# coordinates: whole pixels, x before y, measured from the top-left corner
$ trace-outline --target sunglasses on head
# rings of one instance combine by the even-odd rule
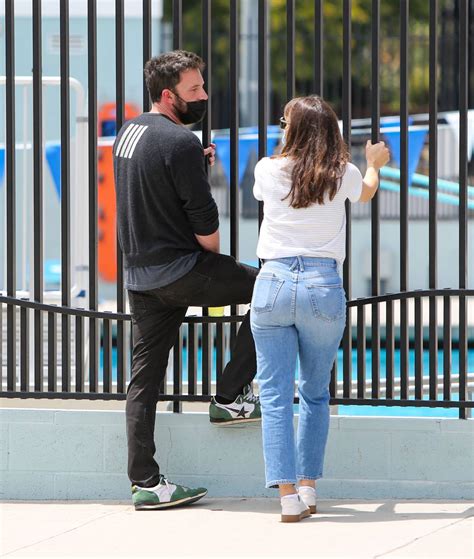
[[[285,117],[280,117],[279,121],[281,130],[282,129],[285,129],[288,123],[287,122],[285,119]]]

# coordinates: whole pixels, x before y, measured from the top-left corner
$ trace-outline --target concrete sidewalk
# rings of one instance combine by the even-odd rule
[[[2,502],[1,507],[1,556],[17,557],[246,557],[360,557],[368,558],[383,557],[441,557],[445,558],[474,557],[473,521],[474,503],[463,501],[354,501],[321,500],[318,504],[319,514],[295,524],[279,523],[279,499],[207,498],[192,506],[166,511],[135,512],[128,502]]]

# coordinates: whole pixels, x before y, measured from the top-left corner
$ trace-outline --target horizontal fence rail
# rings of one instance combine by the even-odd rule
[[[348,302],[348,307],[353,309],[355,319],[349,330],[354,332],[351,362],[353,375],[348,379],[343,374],[331,384],[331,405],[369,405],[458,408],[464,415],[465,410],[473,407],[474,374],[463,367],[468,361],[462,354],[467,348],[452,343],[452,333],[460,331],[464,327],[462,310],[468,302],[474,303],[474,290],[421,290],[363,298]],[[0,397],[21,398],[122,399],[127,396],[119,380],[113,356],[117,349],[113,342],[113,332],[120,323],[128,333],[131,316],[127,314],[57,306],[0,296],[0,325],[4,326],[8,308],[13,308],[20,328],[13,336],[3,328],[1,350],[3,369],[7,369],[8,390],[3,382]],[[208,402],[216,387],[225,364],[229,357],[233,326],[238,326],[244,317],[239,315],[221,317],[199,316],[187,316],[181,328],[178,341],[171,351],[166,380],[160,388],[160,400],[174,402]],[[43,383],[39,386],[30,375],[29,342],[29,316],[35,312],[39,313],[45,325],[45,357]],[[445,334],[440,348],[439,373],[434,376],[429,374],[425,358],[429,351],[429,315],[422,310],[429,309],[431,299],[443,307],[443,321],[439,328]],[[57,380],[57,369],[61,353],[58,343],[58,327],[65,315],[71,318],[74,342],[70,341],[70,349],[74,357],[70,364],[71,376],[60,386]],[[99,344],[102,349],[102,374],[96,379],[86,374],[88,357],[84,341],[87,322],[93,319],[98,323]],[[379,367],[376,390],[372,380],[367,378],[367,363],[373,363],[372,327],[370,323],[374,304],[377,306],[379,323],[384,331],[384,343],[377,348],[377,358],[384,357],[385,368]],[[414,342],[407,348],[413,355],[410,366],[407,360],[396,366],[396,352],[400,352],[401,343],[394,334],[402,328],[401,310],[407,302],[406,326],[413,335]],[[20,365],[19,376],[7,368],[4,350],[10,337],[15,340],[15,354]],[[458,354],[459,368],[452,373],[453,354]]]
[[[399,19],[395,42],[391,36],[390,51],[399,57],[399,74],[390,87],[398,89],[396,128],[399,133],[399,169],[387,168],[381,171],[381,190],[369,205],[346,205],[346,259],[342,275],[348,300],[346,329],[330,380],[331,405],[354,405],[457,408],[462,419],[474,405],[474,364],[469,356],[474,349],[474,289],[469,289],[468,227],[474,218],[474,189],[469,185],[468,128],[472,42],[469,23],[474,16],[474,0],[453,0],[451,11],[437,0],[426,3],[423,58],[412,63],[409,54],[414,42],[410,32],[410,0],[400,0],[393,14]],[[99,310],[99,247],[104,209],[100,202],[104,179],[100,166],[106,142],[99,138],[98,93],[101,0],[87,0],[83,5],[87,43],[85,84],[71,76],[71,0],[58,1],[59,51],[57,76],[44,76],[44,2],[33,1],[30,20],[32,76],[17,76],[18,21],[13,0],[5,0],[5,75],[0,77],[0,88],[4,91],[5,129],[3,147],[5,156],[4,207],[0,237],[4,239],[4,284],[0,284],[0,397],[125,400],[131,360],[131,317],[127,312],[122,255],[114,229],[113,243],[116,266],[114,284],[116,303],[112,312]],[[142,0],[140,16],[140,56],[135,60],[140,78],[140,108],[148,112],[150,104],[141,67],[154,54],[157,16],[160,20],[160,45],[197,50],[206,63],[204,77],[209,96],[208,112],[202,124],[202,143],[207,146],[218,128],[229,129],[228,177],[218,183],[217,170],[207,170],[221,213],[229,217],[230,255],[239,259],[241,217],[254,219],[256,232],[263,220],[264,206],[251,198],[254,163],[272,153],[276,125],[282,107],[275,101],[313,93],[324,95],[331,103],[335,88],[325,75],[335,55],[341,63],[339,79],[341,131],[356,164],[363,160],[365,142],[382,138],[381,117],[384,76],[380,61],[385,42],[384,0],[365,2],[367,25],[362,32],[350,0],[340,2],[337,26],[339,44],[324,32],[334,24],[334,4],[323,0],[287,0],[278,7],[269,0],[248,1],[230,0],[224,7],[209,0],[192,3],[164,0],[158,17],[154,1]],[[184,402],[208,402],[218,386],[243,316],[242,309],[232,305],[229,316],[210,317],[207,308],[185,318],[170,356],[165,380],[159,388],[159,400],[171,402],[171,410],[179,413]],[[60,284],[55,296],[45,290],[45,139],[45,106],[46,88],[57,88],[59,97],[60,169],[59,196]],[[451,51],[457,74],[459,145],[450,142],[448,117],[438,111],[440,88],[440,58],[447,63],[440,36],[441,19],[452,13],[457,38],[456,49]],[[124,0],[114,1],[114,41],[109,62],[114,69],[113,123],[116,132],[128,118],[125,55],[129,38]],[[370,221],[370,297],[354,298],[352,272],[358,264],[353,249],[354,220]],[[387,219],[399,221],[399,292],[383,293],[382,266],[383,225]],[[421,220],[427,222],[427,289],[414,290],[409,281],[410,223]],[[458,253],[457,287],[448,290],[439,286],[440,249],[439,225],[449,219],[458,225],[453,247]],[[414,122],[410,107],[412,64],[422,64],[427,84],[426,112]],[[243,98],[254,108],[252,132],[258,140],[243,175],[240,167],[243,133]],[[411,132],[425,130],[425,172],[410,167]],[[360,60],[365,60],[366,84],[363,99],[355,99],[354,77]],[[302,37],[311,53],[311,77],[301,75],[299,54]],[[439,177],[440,161],[457,159],[459,174],[446,180]],[[31,221],[27,239],[17,208],[31,201]],[[215,123],[214,107],[224,98],[229,119]],[[22,186],[18,177],[18,167],[31,165],[31,180]],[[242,67],[255,74],[245,82],[255,88],[254,97],[243,86]],[[367,118],[353,120],[354,103],[363,104]],[[310,40],[300,27],[309,14],[312,27]],[[221,23],[219,49],[212,38]],[[254,36],[253,50],[241,42]],[[279,37],[278,61],[275,56],[275,33]]]

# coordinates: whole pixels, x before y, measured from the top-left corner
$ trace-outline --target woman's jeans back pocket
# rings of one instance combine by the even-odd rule
[[[272,312],[278,293],[284,282],[284,280],[280,279],[273,274],[265,273],[258,275],[255,286],[251,305],[254,312],[257,313]]]
[[[328,321],[334,321],[340,319],[345,316],[346,304],[345,294],[342,285],[338,284],[330,285],[322,285],[307,283],[306,287],[310,300],[313,312],[315,316]]]

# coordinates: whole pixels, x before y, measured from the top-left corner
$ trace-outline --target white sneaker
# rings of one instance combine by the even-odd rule
[[[286,495],[288,496],[281,497],[281,504],[282,508],[281,519],[282,522],[297,522],[305,518],[310,516],[310,511],[303,502],[300,498],[298,494]]]
[[[317,512],[316,507],[316,493],[315,488],[308,486],[300,486],[298,489],[298,493],[301,499],[304,503],[309,509],[311,514],[315,514]]]

